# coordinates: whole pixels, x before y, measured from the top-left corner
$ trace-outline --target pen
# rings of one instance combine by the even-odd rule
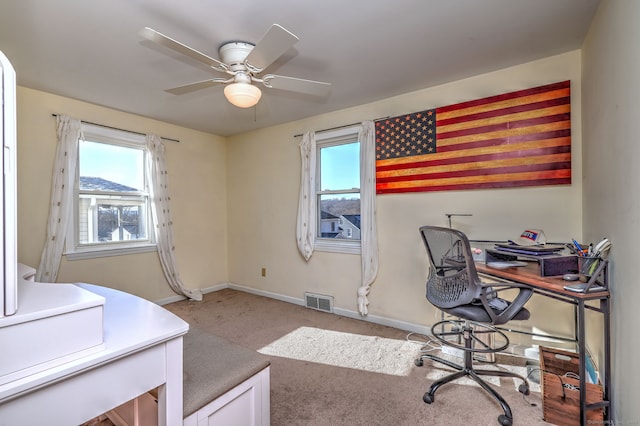
[[[578,242],[574,239],[572,239],[572,241],[575,247],[577,248],[578,252],[578,256],[583,256],[582,248]]]

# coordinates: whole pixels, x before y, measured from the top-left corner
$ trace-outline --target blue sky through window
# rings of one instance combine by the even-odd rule
[[[79,147],[80,165],[79,171],[80,176],[95,177],[99,177],[120,184],[135,188],[140,190],[144,190],[144,181],[143,152],[141,149],[137,149],[108,144],[85,141],[80,141]]]
[[[360,175],[359,164],[360,146],[359,142],[351,143],[323,148],[321,151],[320,165],[321,187],[322,190],[342,190],[360,187]]]

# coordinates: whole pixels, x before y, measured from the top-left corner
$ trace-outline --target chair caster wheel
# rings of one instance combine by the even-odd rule
[[[428,404],[429,404],[433,403],[434,399],[433,395],[431,393],[427,392],[423,395],[423,401]]]
[[[518,387],[518,391],[524,395],[529,395],[530,393],[530,392],[528,384],[524,383],[523,383]]]
[[[423,366],[424,362],[422,358],[417,358],[415,361],[415,365],[419,367]]]
[[[501,415],[498,417],[498,421],[500,425],[505,426],[511,426],[512,424],[512,419],[509,418],[505,415]]]

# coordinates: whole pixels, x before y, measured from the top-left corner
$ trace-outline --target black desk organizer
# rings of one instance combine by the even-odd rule
[[[579,272],[578,257],[574,255],[560,255],[556,254],[542,255],[530,255],[509,253],[495,249],[486,249],[486,263],[495,262],[514,261],[518,260],[535,261],[539,264],[540,271],[539,272],[540,276],[555,276],[570,273],[574,274]]]

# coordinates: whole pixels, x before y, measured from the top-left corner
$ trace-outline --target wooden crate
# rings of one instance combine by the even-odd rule
[[[578,359],[578,354],[554,348],[540,347],[540,366],[542,371],[543,419],[547,422],[561,426],[568,425],[580,425],[580,402],[579,379],[565,376],[566,373],[579,374]],[[587,390],[586,399],[587,403],[593,403],[603,401],[602,385],[587,383]],[[586,420],[601,423],[604,417],[604,407],[596,410],[588,410]]]

